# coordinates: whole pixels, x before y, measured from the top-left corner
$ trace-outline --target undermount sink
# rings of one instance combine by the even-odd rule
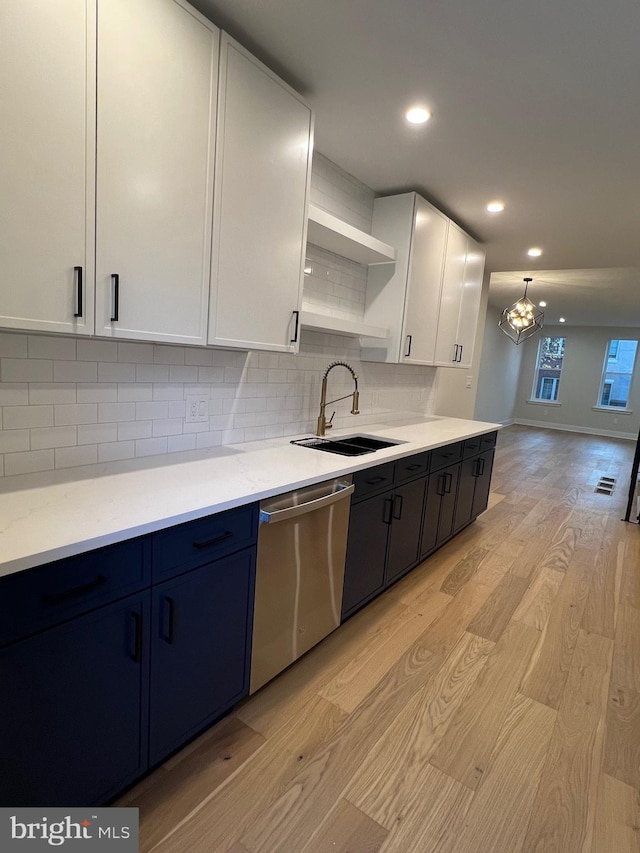
[[[368,436],[357,435],[336,439],[328,439],[317,437],[295,440],[290,443],[317,450],[348,456],[354,456],[366,454],[402,443],[398,441],[380,439]]]

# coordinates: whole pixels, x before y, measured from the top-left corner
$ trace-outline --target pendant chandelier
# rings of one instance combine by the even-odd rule
[[[527,297],[527,290],[532,278],[524,278],[525,287],[523,296],[515,303],[503,311],[498,325],[507,336],[517,345],[541,329],[543,324],[544,312]]]

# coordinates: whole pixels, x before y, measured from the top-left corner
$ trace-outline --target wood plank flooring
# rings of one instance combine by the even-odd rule
[[[633,442],[512,425],[499,433],[489,509],[462,533],[268,685],[131,790],[115,804],[140,807],[142,853],[512,853],[640,853],[640,527],[622,523],[633,451]],[[593,491],[601,475],[618,478],[613,496]]]

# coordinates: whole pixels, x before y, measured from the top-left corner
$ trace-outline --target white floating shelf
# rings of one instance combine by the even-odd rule
[[[308,229],[307,241],[326,250],[364,265],[394,262],[396,258],[396,249],[380,240],[341,220],[320,208],[309,204]]]
[[[359,321],[331,316],[307,310],[303,307],[300,313],[300,321],[302,326],[320,331],[343,334],[354,336],[362,336],[381,339],[387,338],[389,332],[387,328],[370,325]]]

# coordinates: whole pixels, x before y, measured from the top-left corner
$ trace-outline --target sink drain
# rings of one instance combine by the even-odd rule
[[[601,477],[596,486],[594,490],[597,493],[609,495],[613,493],[615,486],[616,481],[615,478],[607,477]]]

